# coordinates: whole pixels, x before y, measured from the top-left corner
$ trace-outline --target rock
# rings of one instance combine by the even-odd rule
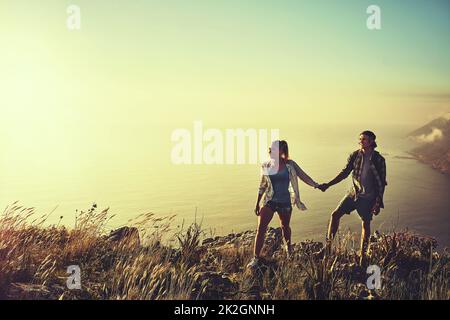
[[[256,237],[256,231],[248,230],[242,233],[231,233],[225,236],[219,237],[221,236],[211,237],[207,238],[202,241],[202,246],[205,246],[207,248],[216,248],[224,246],[228,246],[251,247],[254,245],[255,235]],[[268,229],[265,239],[264,249],[268,254],[272,254],[279,249],[283,241],[281,228],[274,228],[272,227]]]
[[[309,241],[303,241],[298,244],[294,245],[295,246],[294,250],[297,251],[301,252],[302,254],[306,254],[308,255],[313,254],[320,251],[323,247],[323,243],[314,241],[307,240]]]
[[[237,284],[232,281],[228,275],[220,272],[207,271],[205,272],[199,272],[195,274],[196,286],[195,284],[196,291],[201,290],[199,298],[202,299],[223,299],[228,296],[232,295],[237,288]]]
[[[40,285],[31,284],[25,283],[12,283],[9,292],[9,297],[14,299],[23,300],[42,300],[55,299],[55,298],[47,287]]]
[[[263,250],[265,250],[270,256],[274,254],[274,252],[278,250],[280,248],[283,241],[282,236],[282,232],[281,228],[275,228],[271,227],[268,231],[266,235],[265,245]]]
[[[125,241],[125,240],[130,244],[132,244],[136,246],[140,246],[140,241],[139,232],[137,228],[135,227],[129,227],[125,226],[115,230],[111,231],[107,238],[108,240],[116,242]]]
[[[202,245],[206,245],[211,243],[215,241],[214,240],[213,238],[207,238],[202,241]]]

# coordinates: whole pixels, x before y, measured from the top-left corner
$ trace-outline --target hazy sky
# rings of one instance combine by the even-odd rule
[[[293,124],[312,123],[335,124],[362,122],[367,123],[411,123],[419,125],[436,115],[449,110],[450,94],[450,1],[361,1],[168,1],[44,0],[40,1],[0,0],[0,98],[2,139],[15,139],[17,144],[56,135],[63,136],[66,142],[83,138],[101,136],[106,129],[162,123],[178,126],[190,125],[195,120],[202,120],[209,126],[234,127],[241,124],[256,127],[279,127],[286,122]],[[367,6],[375,3],[381,7],[382,30],[371,31],[366,28]],[[66,26],[68,4],[77,4],[81,9],[81,31],[69,31]]]
[[[189,0],[121,0],[0,0],[0,205],[4,206],[16,200],[47,212],[58,203],[67,223],[72,224],[73,212],[91,201],[98,201],[101,206],[111,206],[122,214],[156,208],[171,210],[183,202],[191,213],[198,204],[206,212],[210,205],[222,206],[221,198],[231,208],[253,206],[260,170],[250,165],[244,175],[234,167],[221,168],[175,166],[170,160],[172,144],[171,132],[178,128],[191,128],[195,120],[202,120],[205,128],[280,129],[280,135],[290,141],[291,155],[307,167],[317,179],[327,178],[319,162],[334,172],[327,145],[329,132],[337,132],[348,141],[334,150],[345,160],[348,145],[357,146],[357,132],[370,128],[377,132],[382,149],[401,133],[387,133],[381,129],[383,124],[398,126],[406,123],[412,129],[450,110],[450,5],[448,0],[409,1],[353,0],[337,1]],[[220,196],[222,188],[210,188],[210,182],[223,181],[234,188],[235,177],[239,177],[239,203]],[[371,31],[366,28],[367,8],[371,3],[381,7],[381,30]],[[71,3],[81,8],[81,31],[71,31],[66,27],[67,9]],[[174,192],[184,196],[173,198]]]

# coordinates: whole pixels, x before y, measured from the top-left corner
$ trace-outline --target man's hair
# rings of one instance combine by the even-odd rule
[[[375,140],[376,140],[376,136],[373,131],[367,130],[366,130],[362,132],[361,131],[360,135],[364,135],[370,137],[373,142],[373,148],[376,148],[377,146],[377,144]]]

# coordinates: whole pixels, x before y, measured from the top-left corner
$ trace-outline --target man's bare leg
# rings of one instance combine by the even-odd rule
[[[341,217],[344,215],[338,211],[333,211],[335,212],[332,212],[327,235],[327,239],[328,241],[332,241],[334,238],[338,230]]]
[[[325,255],[329,255],[331,252],[331,246],[333,239],[334,239],[339,227],[339,223],[341,218],[344,214],[336,210],[332,212],[328,228],[326,243],[324,247],[318,252],[315,255],[320,258],[324,257]]]
[[[361,242],[360,262],[360,264],[364,264],[366,260],[366,258],[368,246],[370,235],[371,230],[370,225],[370,221],[363,221],[362,223]]]

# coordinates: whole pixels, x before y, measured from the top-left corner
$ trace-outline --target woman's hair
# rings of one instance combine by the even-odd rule
[[[376,136],[373,132],[369,130],[366,130],[362,132],[361,131],[360,135],[364,135],[370,137],[373,142],[373,148],[376,148],[377,146],[377,144],[375,140],[376,140]]]
[[[278,146],[279,154],[281,157],[284,153],[284,159],[287,160],[289,159],[289,150],[287,141],[283,140],[276,140],[272,142],[272,147],[276,145]]]

